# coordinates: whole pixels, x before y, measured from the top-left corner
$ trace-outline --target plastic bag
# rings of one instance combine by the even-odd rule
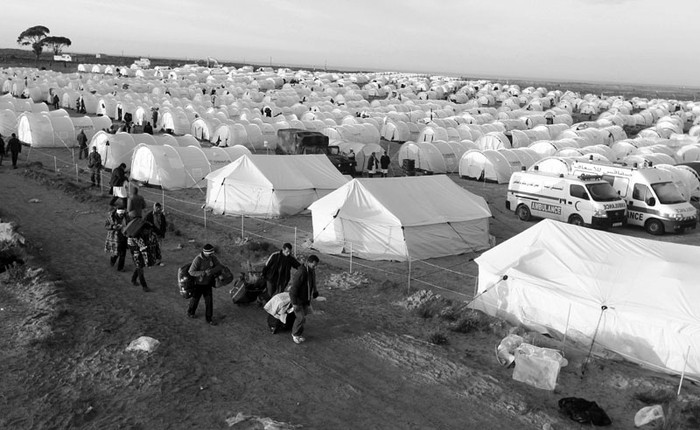
[[[522,344],[524,340],[520,335],[510,334],[503,339],[497,348],[496,354],[498,360],[500,364],[507,367],[514,363],[515,357],[514,353],[517,348]]]
[[[141,336],[133,341],[127,346],[126,351],[139,351],[152,352],[159,346],[160,342],[153,338],[146,336]]]
[[[664,414],[663,409],[661,405],[655,405],[651,406],[648,406],[641,409],[635,414],[634,421],[635,427],[639,427],[658,419],[664,419]]]
[[[523,342],[515,351],[515,369],[513,375],[513,379],[533,386],[545,390],[554,390],[561,366],[565,366],[569,363],[560,353],[552,349],[538,347]]]

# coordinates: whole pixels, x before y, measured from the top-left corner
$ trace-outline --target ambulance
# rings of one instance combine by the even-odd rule
[[[576,174],[589,174],[598,175],[611,184],[621,198],[625,200],[627,208],[627,224],[642,226],[648,233],[655,235],[661,235],[667,232],[683,232],[687,230],[696,228],[698,215],[696,208],[686,201],[675,184],[673,178],[669,172],[651,166],[641,167],[616,164],[607,164],[585,161],[576,161],[571,166],[571,173]]]
[[[506,197],[506,208],[513,211],[521,220],[526,221],[533,217],[548,218],[572,224],[604,229],[622,226],[626,219],[626,204],[610,184],[598,176],[590,175],[577,176],[535,171],[514,172],[511,176]]]

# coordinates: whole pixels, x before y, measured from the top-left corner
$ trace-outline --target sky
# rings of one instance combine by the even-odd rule
[[[413,72],[478,77],[700,87],[700,45],[698,35],[700,16],[700,0],[243,0],[3,0],[3,22],[0,26],[0,48],[18,48],[17,37],[26,28],[36,25],[48,26],[51,35],[68,37],[73,43],[65,52],[205,60],[210,56],[220,61],[351,70]]]

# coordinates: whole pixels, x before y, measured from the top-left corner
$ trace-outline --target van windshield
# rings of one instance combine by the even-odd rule
[[[621,198],[617,192],[609,183],[605,182],[606,183],[601,183],[587,184],[586,186],[592,199],[599,202],[612,201],[618,200]]]
[[[682,203],[686,201],[680,192],[675,184],[671,182],[654,183],[651,186],[657,196],[660,203],[665,204],[671,204]]]

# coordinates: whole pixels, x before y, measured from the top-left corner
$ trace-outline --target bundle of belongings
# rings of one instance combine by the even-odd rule
[[[265,304],[264,308],[268,313],[267,322],[272,335],[282,330],[291,330],[296,317],[293,312],[293,308],[291,304],[291,300],[288,292],[282,292],[274,296]]]

